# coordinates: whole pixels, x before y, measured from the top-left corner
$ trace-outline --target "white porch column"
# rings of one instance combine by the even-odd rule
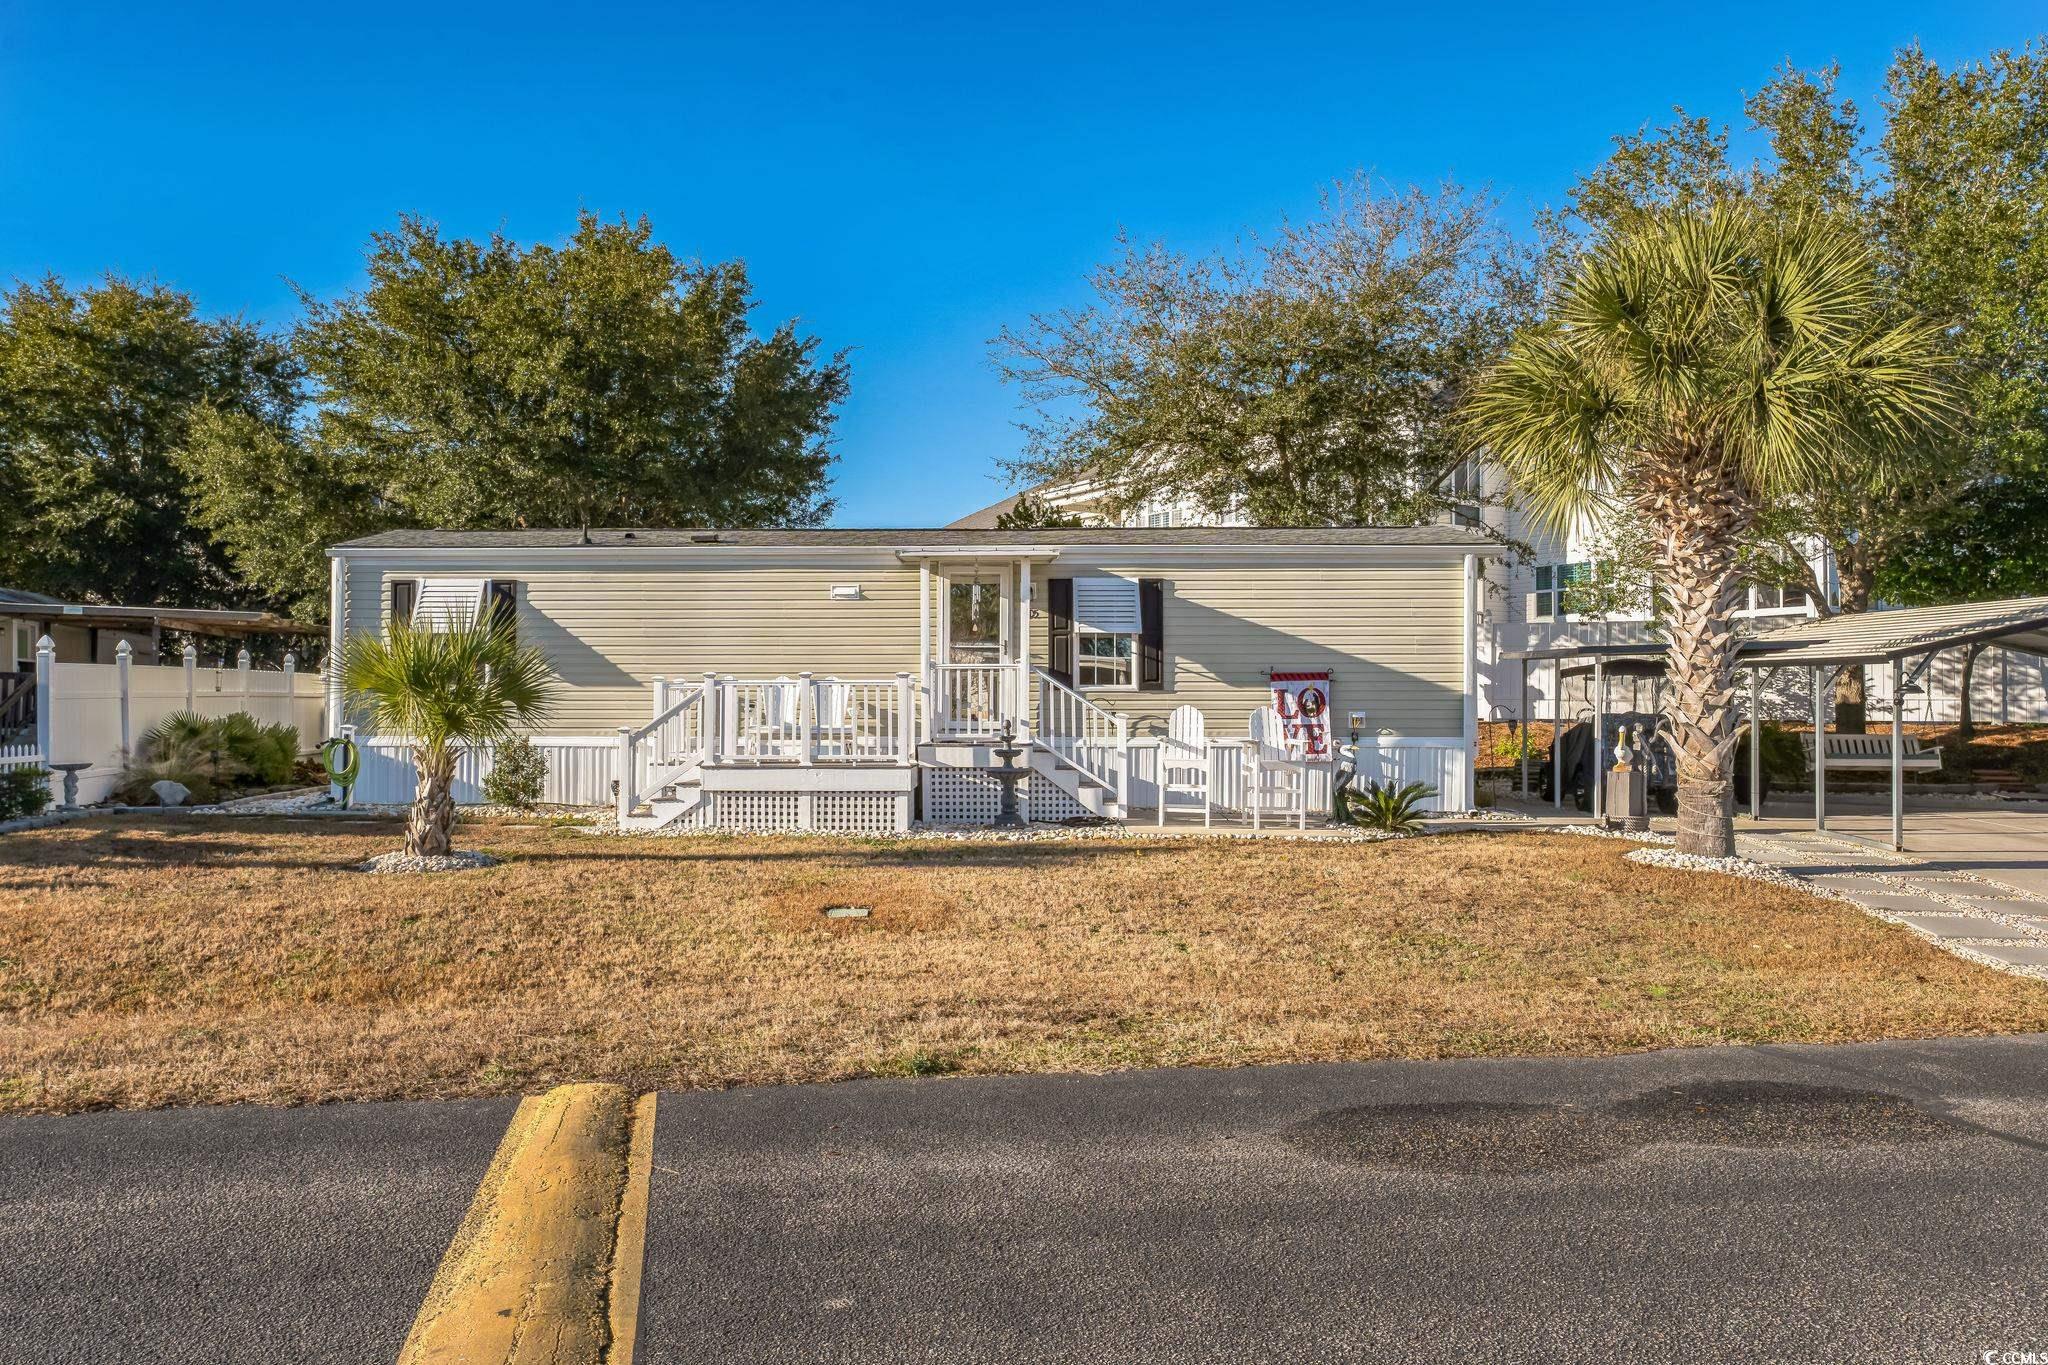
[[[932,577],[929,559],[919,559],[920,612],[919,617],[919,656],[918,671],[924,698],[921,714],[920,739],[930,741],[932,734],[932,711],[935,704],[936,681],[932,670],[933,658],[931,635],[932,597]]]
[[[118,715],[120,751],[125,760],[132,755],[131,685],[132,644],[124,637],[117,646],[116,661],[119,711]]]
[[[1020,559],[1017,564],[1018,586],[1016,597],[1016,670],[1015,711],[1019,737],[1028,741],[1032,733],[1031,712],[1031,667],[1030,663],[1031,617],[1033,598],[1031,563],[1028,559]]]
[[[1478,661],[1478,556],[1470,553],[1464,557],[1464,583],[1463,614],[1465,643],[1463,669],[1463,731],[1465,758],[1462,801],[1465,810],[1477,809],[1476,778],[1479,736],[1478,721],[1477,673]]]
[[[345,561],[337,554],[330,559],[330,621],[328,654],[324,665],[324,678],[326,699],[325,738],[335,738],[341,735],[342,695],[342,662],[345,650]],[[188,665],[187,707],[191,706],[190,674]]]

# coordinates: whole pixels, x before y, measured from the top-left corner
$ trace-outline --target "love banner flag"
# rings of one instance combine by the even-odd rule
[[[1325,759],[1329,753],[1329,727],[1332,710],[1330,672],[1274,672],[1270,673],[1274,707],[1279,717],[1288,746],[1311,760]]]

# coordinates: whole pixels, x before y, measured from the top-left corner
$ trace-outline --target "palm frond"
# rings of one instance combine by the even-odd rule
[[[386,637],[359,635],[350,640],[343,664],[344,687],[382,733],[406,736],[425,747],[491,743],[544,721],[551,708],[556,677],[539,648],[519,645],[511,627],[492,620],[457,621],[444,629],[416,628],[404,621],[394,621]]]

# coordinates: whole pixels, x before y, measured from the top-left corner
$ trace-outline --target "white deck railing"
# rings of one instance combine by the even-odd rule
[[[701,684],[689,685],[654,679],[655,717],[643,727],[620,727],[620,779],[617,799],[622,818],[631,814],[640,799],[704,766],[781,763],[805,766],[838,763],[882,763],[908,765],[914,761],[915,693],[909,673],[885,679],[843,679],[802,674],[794,678],[744,679],[706,674]]]

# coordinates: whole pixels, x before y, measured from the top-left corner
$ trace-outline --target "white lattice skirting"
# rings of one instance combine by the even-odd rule
[[[922,777],[924,791],[923,816],[925,823],[941,825],[986,825],[994,823],[1000,812],[1001,787],[994,777],[973,769],[927,768]],[[1057,822],[1084,816],[1088,813],[1072,796],[1043,775],[1034,773],[1021,789],[1027,804],[1027,817],[1034,822]]]

